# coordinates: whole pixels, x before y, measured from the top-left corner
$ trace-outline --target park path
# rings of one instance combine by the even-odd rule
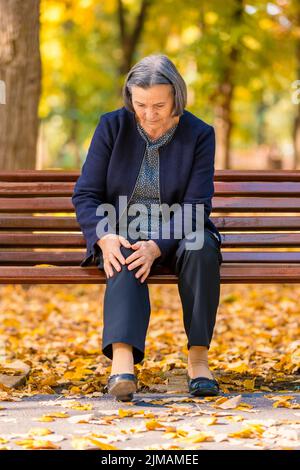
[[[81,396],[65,397],[61,395],[37,395],[22,398],[16,401],[0,401],[0,448],[15,449],[50,447],[61,449],[105,448],[130,449],[221,449],[287,449],[300,450],[300,393],[274,393],[222,394],[223,400],[233,400],[233,404],[223,404],[224,408],[216,407],[216,401],[220,402],[220,396],[209,399],[193,398],[186,394],[136,393],[132,402],[127,403],[117,402],[112,395],[99,393],[99,396]],[[43,421],[36,421],[47,414]],[[234,408],[236,400],[238,406]]]

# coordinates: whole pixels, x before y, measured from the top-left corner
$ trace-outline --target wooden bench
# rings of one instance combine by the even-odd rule
[[[245,171],[215,170],[215,192],[211,217],[223,237],[222,252],[221,283],[298,283],[300,279],[300,216],[300,171]],[[75,217],[74,209],[71,200],[74,184],[79,175],[79,171],[61,171],[57,170],[41,171],[20,170],[13,172],[0,172],[0,283],[18,284],[105,283],[105,273],[100,271],[96,266],[80,267],[79,265],[85,254],[85,241]],[[148,283],[177,283],[177,276],[165,268],[148,277]]]

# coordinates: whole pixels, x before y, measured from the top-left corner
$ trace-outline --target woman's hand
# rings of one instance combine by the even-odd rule
[[[134,267],[142,266],[135,275],[136,279],[143,275],[140,282],[144,282],[147,277],[149,273],[154,260],[160,256],[161,252],[157,244],[152,240],[148,240],[144,241],[138,241],[130,246],[136,251],[126,258],[126,262],[129,270],[136,268]]]
[[[115,234],[107,234],[100,239],[97,243],[100,247],[103,254],[104,268],[107,278],[114,276],[112,266],[118,271],[122,270],[119,262],[123,265],[125,265],[125,259],[121,252],[120,247],[122,245],[128,248],[132,247],[130,243],[125,237]]]

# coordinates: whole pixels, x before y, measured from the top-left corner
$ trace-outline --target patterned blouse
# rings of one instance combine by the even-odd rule
[[[159,227],[162,221],[162,216],[160,208],[159,169],[159,148],[169,142],[173,136],[178,125],[176,124],[161,136],[156,139],[151,139],[143,128],[136,119],[137,130],[146,142],[146,148],[139,173],[132,196],[127,207],[128,212],[132,204],[144,204],[148,210],[135,210],[135,215],[128,215],[128,225],[133,219],[138,218],[139,223],[135,229],[139,232],[140,238],[148,239],[158,233]],[[123,220],[121,219],[118,227],[126,228]],[[130,227],[128,227],[128,233],[130,236]],[[151,205],[156,207],[152,207],[152,214],[151,211]]]

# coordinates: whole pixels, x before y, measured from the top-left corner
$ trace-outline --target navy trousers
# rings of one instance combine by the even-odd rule
[[[166,258],[163,264],[169,266],[178,276],[178,288],[183,310],[183,322],[188,341],[187,348],[196,345],[205,346],[209,349],[215,324],[220,294],[220,266],[223,260],[220,248],[220,242],[215,238],[214,234],[205,227],[204,232],[204,242],[201,249],[191,250],[185,248],[186,238],[179,240],[177,248],[170,256]],[[142,283],[135,275],[141,267],[141,265],[129,271],[126,264],[119,272],[112,266],[114,275],[107,279],[104,300],[102,344],[102,353],[112,360],[113,356],[112,343],[120,342],[132,345],[133,351],[134,364],[141,362],[144,357],[146,335],[149,323],[151,310],[147,280]],[[135,250],[121,246],[120,249],[125,258],[132,254]],[[104,271],[102,253],[100,252],[98,268]],[[163,266],[156,258],[151,268],[150,274],[156,266]],[[130,237],[126,238],[131,242]]]

